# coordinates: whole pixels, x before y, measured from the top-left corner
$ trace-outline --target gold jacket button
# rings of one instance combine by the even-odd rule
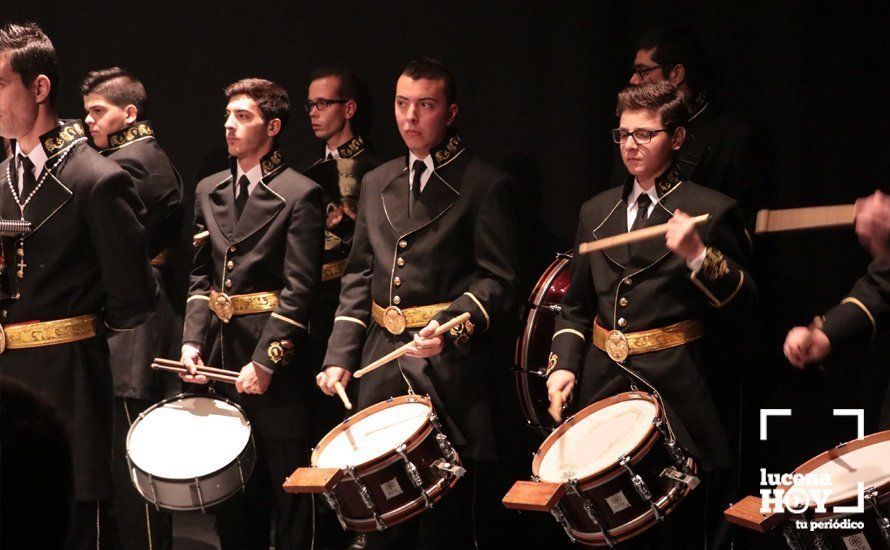
[[[224,284],[227,289],[230,288],[232,288],[233,284],[233,283],[231,279],[227,279]]]
[[[393,297],[392,302],[393,304],[398,305],[401,303],[401,298],[397,295]]]
[[[632,279],[629,277],[623,280],[624,284],[628,286],[632,285],[633,283]]]
[[[629,303],[628,299],[626,297],[622,297],[619,301],[619,305],[622,307],[627,307]]]
[[[399,257],[396,262],[399,267],[403,267],[406,263],[405,259],[403,257]]]
[[[237,247],[234,245],[233,245],[229,248],[229,252],[231,253],[235,253],[237,251]]]
[[[401,285],[402,283],[400,277],[395,277],[393,280],[393,285],[397,287]]]
[[[405,249],[408,245],[408,244],[407,240],[403,239],[398,242],[399,249],[400,248]]]
[[[627,324],[627,321],[623,318],[619,318],[617,322],[619,328],[625,328]]]
[[[230,260],[230,261],[227,262],[226,266],[228,270],[232,270],[234,267],[234,262]]]

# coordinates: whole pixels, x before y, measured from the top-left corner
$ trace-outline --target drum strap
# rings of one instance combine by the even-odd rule
[[[613,363],[619,367],[628,377],[631,384],[634,385],[634,380],[638,380],[651,390],[651,393],[656,397],[665,413],[664,417],[667,430],[672,440],[676,442],[676,436],[672,428],[669,416],[664,401],[657,388],[641,375],[629,369],[623,364],[613,360]]]

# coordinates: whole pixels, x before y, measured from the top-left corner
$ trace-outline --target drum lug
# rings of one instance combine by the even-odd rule
[[[241,462],[241,457],[236,458],[236,459],[239,476],[242,488],[242,493],[246,492],[246,485],[242,467]]]
[[[608,533],[604,523],[599,513],[591,500],[584,496],[578,488],[578,483],[577,479],[570,479],[568,482],[568,491],[572,492],[581,500],[582,506],[590,520],[599,528],[603,535],[605,542],[610,548],[615,546],[616,542]],[[570,537],[574,543],[574,539],[570,533]]]
[[[442,428],[440,423],[438,422],[438,418],[435,413],[430,413],[429,418],[430,421],[433,426],[439,434],[440,436],[442,432]]]
[[[660,419],[656,418],[653,422],[656,427],[661,434],[665,441],[664,445],[675,465],[679,467],[686,461],[686,457],[684,453],[677,445],[675,440],[670,434],[664,421]]]
[[[684,473],[674,468],[668,468],[664,469],[661,473],[661,477],[665,477],[674,481],[684,484],[689,487],[690,490],[695,489],[700,483],[700,479],[693,475]]]
[[[351,466],[346,469],[348,474],[356,485],[358,487],[361,498],[366,507],[373,516],[378,531],[385,530],[386,526],[376,508],[371,497],[370,492],[365,484],[355,473],[354,467]]]
[[[562,311],[562,306],[558,304],[536,304],[532,302],[529,302],[525,305],[531,310],[543,310],[554,314],[558,314]]]
[[[536,482],[540,482],[541,480],[541,478],[539,476],[532,474],[530,478],[532,482],[533,481]]]
[[[395,449],[395,450],[405,463],[405,470],[413,485],[418,488],[422,487],[423,482],[417,468],[409,458],[406,453],[406,444],[402,444]]]
[[[160,511],[160,506],[159,508],[156,486],[154,478],[151,474],[148,474],[149,478],[149,482],[152,492],[152,504],[154,504],[156,511]],[[128,462],[130,462],[129,457],[128,458]],[[131,470],[132,468],[132,462],[131,464]]]
[[[339,522],[343,530],[347,530],[348,529],[343,516],[339,502],[336,496],[333,492],[323,492],[324,496],[329,506],[336,514]]]
[[[568,520],[563,513],[560,508],[558,504],[553,508],[551,509],[551,513],[558,523],[560,523],[565,531],[571,543],[575,543],[576,539],[572,532],[572,528]]]
[[[636,491],[640,498],[649,503],[650,507],[657,521],[663,521],[664,517],[660,509],[655,504],[653,500],[651,491],[645,481],[637,474],[633,470],[630,466],[631,458],[627,455],[623,455],[618,464],[626,470],[630,477]]]
[[[874,487],[869,487],[864,491],[863,495],[873,509],[877,518],[879,528],[884,539],[888,546],[890,546],[890,518],[879,508],[879,495],[878,490]]]
[[[456,462],[457,457],[457,453],[451,445],[447,437],[441,433],[436,434],[436,440],[440,449],[447,460],[451,462]]]

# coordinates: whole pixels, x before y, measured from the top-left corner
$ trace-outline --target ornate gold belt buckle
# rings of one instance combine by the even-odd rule
[[[212,292],[211,295],[210,308],[222,322],[227,323],[230,321],[234,313],[234,307],[231,299],[226,293]]]
[[[5,330],[3,328],[1,324],[0,327],[0,354],[2,354],[5,350],[7,345],[6,336]]]
[[[621,332],[617,330],[613,330],[608,333],[605,344],[606,351],[610,358],[616,362],[623,363],[629,354],[629,345],[626,336]]]
[[[383,313],[384,326],[392,335],[399,335],[403,333],[407,326],[407,321],[403,312],[397,306],[388,306]]]

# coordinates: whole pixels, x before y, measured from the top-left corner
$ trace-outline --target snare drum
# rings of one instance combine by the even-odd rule
[[[556,317],[560,310],[560,305],[569,287],[572,251],[558,255],[539,279],[530,296],[526,307],[522,331],[516,343],[515,354],[515,382],[521,404],[529,425],[545,433],[552,431],[557,425],[547,412],[550,405],[546,385],[546,372],[551,341],[553,336]]]
[[[140,414],[129,430],[126,445],[131,479],[138,492],[149,502],[159,508],[170,510],[202,510],[223,501],[244,488],[254,469],[256,456],[251,427],[240,406],[229,400],[213,396],[179,395],[156,404]]]
[[[311,468],[298,468],[285,483],[285,490],[300,493],[323,493],[331,507],[337,514],[343,528],[363,532],[385,529],[414,517],[429,508],[454,486],[465,471],[456,452],[442,432],[429,398],[414,395],[407,395],[390,399],[367,408],[346,419],[323,438],[311,456]]]
[[[698,483],[696,462],[670,437],[662,407],[653,396],[640,392],[626,392],[592,404],[568,419],[547,438],[536,453],[532,466],[532,482],[517,482],[504,499],[504,504],[513,509],[548,511],[559,521],[572,541],[586,546],[610,546],[638,535],[665,518]]]
[[[799,489],[801,494],[809,494],[813,491],[829,491],[824,513],[814,513],[814,503],[803,513],[790,515],[783,530],[786,542],[793,549],[813,548],[834,550],[890,548],[890,457],[890,431],[884,431],[840,445],[809,460],[795,470],[793,474],[801,474],[799,481],[788,488],[788,492]],[[836,511],[835,507],[855,507],[859,502],[859,483],[862,483],[862,513]],[[798,530],[796,520],[804,520],[806,528]]]

